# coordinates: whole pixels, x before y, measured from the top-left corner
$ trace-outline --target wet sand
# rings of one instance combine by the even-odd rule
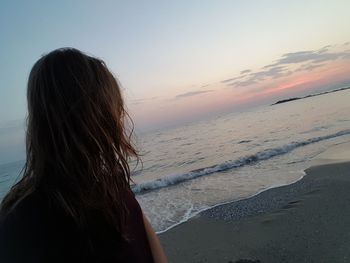
[[[314,166],[306,170],[306,176],[294,184],[268,190],[252,198],[219,206],[204,212],[189,221],[178,226],[160,235],[160,239],[171,262],[248,262],[275,263],[290,262],[333,262],[350,262],[350,162]]]

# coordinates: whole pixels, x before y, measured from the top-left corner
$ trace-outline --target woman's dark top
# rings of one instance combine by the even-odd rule
[[[71,218],[65,215],[62,210],[53,208],[44,196],[37,191],[24,199],[7,215],[2,217],[0,223],[0,263],[12,263],[23,262],[27,263],[60,262],[109,262],[113,263],[122,262],[153,262],[152,256],[143,221],[142,211],[137,201],[131,191],[126,194],[126,199],[130,213],[127,227],[128,241],[126,241],[110,226],[102,221],[102,217],[96,216],[89,223],[89,227],[88,231],[79,230]]]

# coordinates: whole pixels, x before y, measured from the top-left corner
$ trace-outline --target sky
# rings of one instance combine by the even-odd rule
[[[26,83],[31,67],[40,56],[60,47],[74,47],[104,60],[121,84],[128,109],[134,120],[137,130],[151,130],[192,121],[210,116],[270,103],[282,98],[305,95],[316,92],[350,85],[350,6],[350,0],[326,1],[267,1],[222,1],[197,0],[177,1],[11,1],[0,0],[0,123],[22,120],[26,117]]]

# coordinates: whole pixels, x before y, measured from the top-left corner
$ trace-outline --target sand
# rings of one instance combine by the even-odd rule
[[[161,240],[170,262],[276,262],[319,262],[350,262],[350,162],[315,166],[306,170],[306,176],[301,180],[291,185],[268,190],[252,198],[224,205],[205,211],[198,216],[160,235]]]

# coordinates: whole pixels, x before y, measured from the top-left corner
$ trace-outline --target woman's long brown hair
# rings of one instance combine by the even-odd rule
[[[2,202],[2,211],[9,211],[28,195],[39,189],[50,199],[72,217],[79,227],[85,227],[89,214],[93,211],[97,211],[122,234],[128,210],[125,201],[125,192],[129,190],[130,172],[127,160],[131,157],[137,157],[137,153],[130,141],[132,129],[126,130],[128,115],[125,110],[120,88],[117,81],[108,69],[102,60],[87,55],[78,50],[71,48],[64,48],[55,50],[39,59],[33,67],[30,73],[27,92],[28,108],[26,143],[27,160],[23,170],[23,177],[18,183],[14,185]]]

